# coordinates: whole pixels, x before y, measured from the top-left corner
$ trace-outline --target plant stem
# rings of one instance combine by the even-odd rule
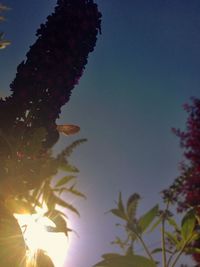
[[[149,250],[141,236],[137,233],[138,232],[133,231],[136,236],[141,243],[146,253],[153,262],[155,262]]]
[[[174,261],[171,266],[171,267],[175,267],[175,266],[183,252],[184,252],[184,250],[188,243],[189,244],[190,243],[193,237],[192,235],[189,239],[188,237],[188,240],[186,240],[181,249]]]
[[[165,238],[165,218],[162,214],[162,219],[161,230],[161,234],[162,242],[161,240],[162,246],[162,253],[163,267],[167,267],[166,253]]]
[[[173,257],[176,253],[176,251],[172,253],[169,258],[167,262],[167,267],[171,266],[169,265]]]
[[[162,255],[163,267],[167,267],[166,249],[165,242],[165,220],[167,215],[168,217],[167,211],[168,213],[169,205],[169,200],[166,205],[166,207],[164,211],[162,212],[161,216],[162,220],[161,227],[161,237],[162,251]]]
[[[171,267],[175,267],[176,264],[180,257],[183,252],[186,245],[185,243],[184,245],[178,254],[173,263]]]

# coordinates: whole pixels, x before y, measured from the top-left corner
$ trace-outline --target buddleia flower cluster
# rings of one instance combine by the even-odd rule
[[[80,128],[69,125],[56,126],[56,120],[60,117],[61,107],[69,101],[72,90],[78,82],[87,64],[89,54],[94,49],[98,34],[101,30],[101,15],[93,0],[58,0],[54,11],[39,28],[36,34],[38,40],[30,47],[25,59],[18,65],[16,76],[10,86],[11,95],[0,100],[0,222],[0,260],[3,265],[8,267],[19,266],[25,266],[24,258],[27,250],[22,233],[16,220],[13,215],[25,213],[32,214],[36,212],[36,207],[43,208],[44,203],[47,209],[44,215],[56,225],[48,231],[55,232],[62,232],[67,235],[72,230],[67,227],[66,214],[57,209],[58,205],[79,214],[76,208],[60,196],[63,192],[72,194],[81,197],[85,196],[77,190],[75,180],[78,169],[69,163],[68,158],[76,146],[86,141],[85,139],[77,140],[62,151],[57,155],[53,155],[51,149],[59,138],[59,131],[75,133]],[[61,170],[66,174],[52,185],[52,179]]]
[[[192,102],[190,105],[185,103],[184,107],[188,115],[185,132],[178,129],[173,129],[174,133],[180,138],[180,144],[184,152],[184,156],[185,160],[181,164],[181,174],[170,187],[168,190],[163,191],[165,199],[171,200],[178,204],[178,211],[182,212],[187,210],[193,207],[199,215],[200,211],[200,99],[196,98],[192,98]],[[200,264],[200,254],[194,254],[194,259]],[[199,248],[199,240],[194,244]]]
[[[20,190],[32,189],[40,183],[44,176],[54,175],[57,170],[50,168],[52,159],[50,150],[59,138],[59,133],[56,126],[56,119],[58,119],[61,111],[61,107],[68,102],[73,88],[78,82],[84,70],[88,60],[89,53],[92,52],[95,46],[98,32],[100,32],[101,15],[98,10],[97,5],[91,0],[58,0],[54,12],[48,16],[46,22],[39,27],[36,34],[37,38],[36,42],[32,45],[26,55],[26,59],[19,64],[15,78],[10,86],[11,90],[10,96],[0,100],[0,188],[3,188],[10,192]]]

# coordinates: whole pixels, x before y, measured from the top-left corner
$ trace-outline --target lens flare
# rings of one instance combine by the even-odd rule
[[[56,267],[62,267],[64,263],[66,255],[67,250],[68,242],[67,238],[64,233],[56,233],[48,232],[47,229],[48,226],[55,226],[51,220],[44,216],[45,211],[40,209],[37,214],[29,215],[28,214],[24,215],[18,215],[20,214],[14,215],[17,219],[23,233],[26,244],[29,250],[27,256],[30,260],[36,255],[37,251],[44,250],[51,259]]]

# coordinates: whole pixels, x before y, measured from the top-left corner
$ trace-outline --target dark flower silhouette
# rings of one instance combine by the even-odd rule
[[[100,30],[101,16],[95,3],[91,0],[58,0],[54,11],[40,27],[36,32],[37,39],[26,55],[26,59],[19,64],[15,78],[10,86],[11,90],[10,96],[0,100],[0,194],[1,230],[0,235],[1,249],[5,244],[6,255],[2,248],[0,252],[0,261],[6,267],[19,266],[15,259],[21,260],[25,253],[23,236],[13,214],[26,210],[32,213],[42,197],[47,206],[65,226],[63,230],[67,234],[69,230],[61,212],[55,209],[56,205],[60,205],[78,214],[77,210],[71,205],[62,200],[53,190],[50,183],[52,178],[61,167],[68,172],[77,172],[77,169],[69,164],[66,157],[76,145],[85,141],[84,139],[73,143],[68,150],[64,149],[57,157],[52,156],[51,149],[59,137],[59,129],[56,124],[56,119],[60,116],[61,107],[69,101],[72,90],[82,75],[88,60],[89,53],[93,51],[97,39],[97,35]],[[18,241],[23,247],[15,257],[8,259],[8,255],[13,255],[13,245],[1,241],[15,234],[19,236]],[[72,186],[67,191],[79,196],[84,196]],[[74,176],[69,176],[62,181],[61,186],[65,185]],[[13,226],[3,231],[6,219]],[[42,267],[45,263],[41,263],[44,257],[39,260]],[[60,231],[57,224],[55,230]],[[57,185],[57,191],[61,190]],[[23,261],[21,266],[25,266]],[[48,266],[52,266],[51,261]]]
[[[12,92],[11,96],[0,100],[0,134],[1,138],[0,143],[0,179],[13,179],[9,169],[5,165],[15,164],[15,173],[19,173],[21,168],[24,173],[24,162],[30,164],[33,159],[37,160],[42,155],[47,155],[47,151],[55,144],[59,137],[56,121],[61,111],[61,107],[68,102],[73,88],[78,82],[83,72],[88,59],[88,54],[93,51],[97,38],[98,31],[100,31],[100,19],[101,15],[98,10],[96,5],[90,0],[58,0],[53,14],[47,17],[46,23],[41,25],[37,32],[37,39],[26,55],[26,60],[19,64],[16,76],[10,86]],[[37,151],[32,149],[33,143],[33,137],[37,135],[42,144]],[[24,182],[21,188],[26,184],[27,186],[33,179],[33,173],[38,173],[33,165],[32,176],[29,172]],[[45,132],[37,134],[39,128],[43,128]],[[20,182],[18,177],[12,184]]]

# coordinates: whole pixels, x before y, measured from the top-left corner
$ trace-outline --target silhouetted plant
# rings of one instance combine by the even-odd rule
[[[27,261],[27,263],[28,267],[54,267],[54,265],[52,261],[48,255],[43,250],[39,249],[36,255],[34,255],[34,261],[31,256],[30,259],[30,261]]]
[[[183,254],[183,253],[192,254],[195,252],[200,254],[200,249],[193,246],[193,242],[199,239],[200,233],[195,229],[196,219],[198,222],[200,218],[194,209],[190,209],[183,217],[180,226],[176,221],[172,213],[169,208],[169,203],[166,204],[166,208],[163,210],[159,210],[159,206],[156,205],[140,217],[137,216],[137,209],[140,198],[140,196],[136,193],[130,196],[126,205],[123,203],[120,192],[116,208],[110,210],[110,212],[122,220],[124,224],[118,224],[116,225],[122,227],[125,232],[125,240],[118,237],[111,243],[118,245],[122,250],[123,254],[113,253],[102,254],[103,260],[95,265],[95,267],[154,267],[158,266],[169,267],[175,267]],[[150,246],[146,242],[144,238],[145,233],[154,232],[159,227],[161,230],[161,235],[160,246],[152,250]],[[137,254],[134,248],[136,242],[142,246],[145,256]],[[158,261],[154,255],[160,253],[162,254],[162,262]]]
[[[2,228],[1,234],[5,233],[3,229],[3,223],[6,219],[14,227],[6,232],[8,237],[13,232],[19,233],[17,242],[25,246],[22,235],[13,213],[34,213],[36,206],[42,206],[44,202],[49,210],[44,214],[56,224],[50,231],[69,233],[68,227],[63,213],[56,209],[58,204],[78,214],[78,210],[69,203],[64,201],[59,195],[63,192],[68,192],[78,196],[84,197],[84,195],[76,189],[75,184],[67,185],[74,180],[78,169],[69,163],[68,158],[74,147],[85,141],[85,139],[76,141],[56,156],[52,154],[51,149],[58,140],[60,128],[56,123],[61,111],[61,107],[68,102],[72,91],[82,74],[88,59],[88,54],[93,51],[100,26],[100,13],[92,0],[58,0],[54,12],[48,17],[46,23],[41,25],[36,34],[38,38],[26,55],[26,59],[18,66],[16,76],[10,86],[12,94],[4,99],[0,99],[0,193],[1,203],[0,207]],[[0,251],[0,261],[4,263],[13,252],[13,247],[6,246],[7,252]],[[64,170],[67,174],[52,187],[52,179],[60,170]],[[19,266],[15,258],[13,261],[4,265],[10,267]],[[24,251],[19,252],[24,255]]]

